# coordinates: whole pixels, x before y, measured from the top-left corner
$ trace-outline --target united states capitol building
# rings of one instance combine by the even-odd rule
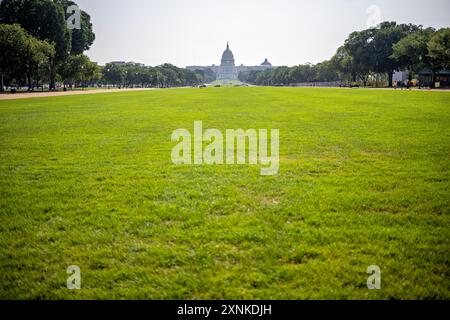
[[[246,66],[242,65],[238,66],[235,65],[235,61],[233,53],[230,49],[228,42],[226,49],[223,53],[220,66],[213,65],[211,66],[187,66],[186,68],[192,71],[199,70],[206,71],[204,70],[210,69],[214,72],[217,80],[238,80],[239,72],[260,71],[276,68],[266,59],[261,65],[255,66]]]

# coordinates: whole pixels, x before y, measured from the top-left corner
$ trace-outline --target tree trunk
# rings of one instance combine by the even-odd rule
[[[0,74],[1,81],[0,79],[1,82],[0,87],[0,92],[4,92],[4,75],[2,71]]]
[[[391,70],[388,73],[388,87],[391,87],[389,88],[393,87],[393,72],[395,71]]]
[[[56,89],[56,65],[53,59],[51,59],[49,65],[50,63],[50,76],[49,91],[52,91]]]
[[[438,73],[434,70],[432,70],[432,77],[430,86],[431,88],[435,88],[436,78],[436,73]]]
[[[28,90],[29,91],[33,91],[33,87],[31,75],[30,73],[27,73]]]

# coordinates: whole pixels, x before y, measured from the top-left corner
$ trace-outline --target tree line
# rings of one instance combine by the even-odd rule
[[[153,86],[162,87],[195,85],[201,83],[206,79],[203,71],[191,71],[168,64],[155,67],[147,67],[134,64],[120,65],[108,64],[104,67],[100,67],[83,53],[90,48],[95,39],[90,15],[84,11],[79,10],[79,21],[76,27],[71,28],[70,20],[75,12],[70,8],[78,7],[75,2],[67,0],[2,0],[0,4],[0,90],[4,92],[5,86],[27,86],[29,91],[48,82],[49,90],[56,90],[56,82],[66,85],[76,85],[81,86],[105,84],[121,86]]]
[[[285,66],[262,71],[258,70],[253,70],[249,72],[241,72],[239,75],[239,80],[243,82],[259,85],[263,85],[267,86],[272,85],[288,85],[292,83],[321,82],[331,82],[340,80],[340,74],[330,60],[314,65],[309,63],[292,67]]]
[[[290,67],[280,67],[272,70],[244,72],[239,75],[240,80],[258,85],[287,85],[292,83],[313,82],[327,82],[338,81],[352,83],[361,83],[365,86],[370,82],[378,83],[385,81],[390,88],[393,84],[393,75],[395,71],[408,70],[411,77],[423,69],[431,69],[433,85],[439,70],[450,68],[450,28],[443,28],[439,30],[411,24],[398,24],[394,22],[383,22],[379,26],[351,33],[342,46],[338,48],[336,53],[331,59],[315,65],[307,64]]]
[[[102,76],[98,82],[105,84],[110,84],[118,86],[122,86],[131,87],[135,86],[142,87],[169,87],[194,86],[203,83],[205,80],[205,73],[201,70],[191,71],[187,69],[177,67],[169,63],[154,67],[149,67],[131,63],[123,65],[119,65],[110,63],[102,68]]]

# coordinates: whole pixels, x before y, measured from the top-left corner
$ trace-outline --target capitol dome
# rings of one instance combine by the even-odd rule
[[[220,65],[204,66],[187,66],[186,68],[192,71],[201,70],[206,73],[211,71],[215,74],[216,80],[223,80],[226,82],[230,80],[234,80],[238,81],[240,73],[249,73],[253,71],[260,71],[276,69],[276,67],[271,64],[267,58],[259,65],[248,66],[241,64],[236,66],[233,52],[230,49],[229,43],[227,43],[226,48],[223,52]]]
[[[234,66],[235,64],[234,56],[232,52],[229,47],[229,43],[227,43],[227,47],[225,51],[223,53],[221,63],[222,66],[228,65],[229,66]]]
[[[268,61],[267,57],[261,65],[262,66],[272,66],[272,64]]]
[[[223,53],[220,67],[219,68],[217,75],[217,80],[238,80],[238,74],[236,66],[235,68],[235,63],[234,56],[232,52],[229,47],[229,43],[227,43],[227,45],[226,49]]]

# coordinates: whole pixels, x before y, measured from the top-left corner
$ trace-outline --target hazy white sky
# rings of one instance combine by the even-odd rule
[[[374,14],[368,14],[367,9],[374,5],[379,7],[382,21],[388,20],[403,23],[412,23],[436,27],[450,27],[450,0],[253,0],[75,0],[81,8],[91,15],[96,35],[96,41],[88,53],[91,58],[101,64],[115,60],[133,61],[153,65],[169,62],[181,67],[188,65],[204,65],[219,64],[222,53],[228,40],[237,64],[254,65],[259,64],[266,58],[275,65],[294,65],[307,62],[316,63],[331,57],[335,51],[352,31],[364,29]]]

